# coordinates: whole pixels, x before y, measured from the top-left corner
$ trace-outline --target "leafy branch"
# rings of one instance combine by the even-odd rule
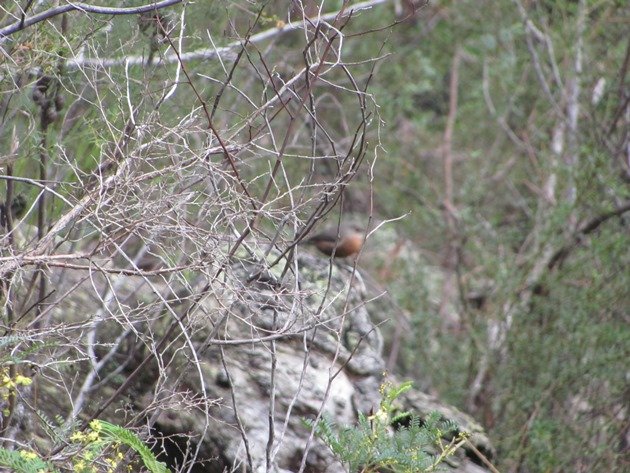
[[[424,419],[408,412],[399,412],[395,402],[398,397],[412,387],[411,381],[396,387],[385,383],[381,388],[382,398],[379,409],[370,415],[359,414],[357,426],[337,427],[330,419],[324,418],[314,427],[316,435],[330,448],[333,453],[351,472],[374,473],[387,469],[393,473],[411,473],[435,471],[437,467],[467,442],[468,434],[461,432],[456,424],[449,420],[445,420],[441,414],[434,412]],[[306,420],[306,424],[312,428],[314,422]],[[451,438],[447,444],[443,438]]]

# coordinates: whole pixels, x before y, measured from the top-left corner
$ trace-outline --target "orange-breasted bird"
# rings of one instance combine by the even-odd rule
[[[342,225],[329,227],[305,241],[306,243],[314,245],[319,251],[328,256],[334,255],[335,257],[342,258],[357,254],[361,249],[364,242],[364,231],[360,226],[352,224],[340,224]]]

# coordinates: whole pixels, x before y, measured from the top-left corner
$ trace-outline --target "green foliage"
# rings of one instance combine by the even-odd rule
[[[104,421],[95,420],[90,423],[90,429],[85,432],[76,431],[70,438],[71,444],[82,446],[70,460],[72,464],[72,471],[79,473],[96,473],[104,470],[97,465],[107,465],[107,471],[115,471],[124,457],[119,448],[123,445],[132,449],[139,455],[146,469],[152,473],[170,473],[170,471],[163,463],[159,462],[149,448],[134,433],[127,429]],[[53,463],[44,461],[39,455],[34,452],[22,450],[18,451],[10,450],[0,447],[0,466],[9,468],[16,473],[54,473],[61,471]]]
[[[44,349],[45,348],[57,346],[58,344],[54,342],[31,342],[30,340],[17,336],[8,336],[0,339],[0,366],[10,364],[18,364],[28,362],[30,356]],[[5,351],[5,349],[14,347],[19,344],[20,346],[21,350],[13,350]]]
[[[61,442],[66,442],[70,432],[73,432],[79,425],[79,419],[69,422],[60,415],[58,414],[54,416],[54,419],[51,419],[48,414],[40,409],[37,409],[37,415],[41,427],[46,434],[55,444]]]
[[[374,88],[380,116],[388,123],[381,143],[389,153],[375,163],[374,192],[385,218],[413,212],[397,227],[411,242],[405,258],[381,263],[388,272],[390,290],[399,305],[411,314],[411,330],[402,339],[399,369],[484,422],[498,450],[499,470],[572,471],[581,468],[614,471],[622,469],[619,441],[627,430],[617,413],[627,404],[628,314],[630,303],[630,238],[627,212],[602,224],[596,231],[576,237],[575,229],[628,202],[630,190],[625,154],[627,121],[620,118],[627,95],[627,30],[614,19],[624,15],[620,2],[586,2],[583,69],[575,74],[579,2],[440,2],[440,8],[427,7],[413,20],[394,29],[388,39],[391,54],[375,78]],[[453,134],[453,172],[458,267],[448,268],[445,237],[443,147],[453,55],[458,48],[465,54],[459,68],[458,101]],[[555,107],[543,90],[535,68],[539,65],[563,114],[569,87],[578,75],[578,129],[575,137],[576,163],[568,164],[570,140]],[[489,326],[504,320],[509,310],[513,321],[504,346],[488,355]],[[547,45],[533,44],[540,61],[535,65],[526,36],[529,30],[518,9],[523,4],[529,19],[542,32],[533,42],[546,38]],[[490,366],[482,394],[473,399],[469,389],[479,370],[479,360],[487,357]],[[572,248],[562,265],[545,267],[546,256],[568,245]],[[418,97],[427,92],[442,100],[442,110],[430,110]],[[443,301],[444,278],[452,274],[455,290]],[[551,144],[559,127],[564,132],[560,154]],[[604,84],[599,102],[593,101],[595,85]],[[551,201],[543,193],[551,182],[555,188]],[[451,326],[443,318],[444,313],[460,319]],[[565,198],[572,187],[576,193],[575,201]],[[542,267],[538,278],[531,275]]]
[[[4,422],[12,416],[14,407],[11,400],[15,397],[18,390],[31,384],[32,380],[29,376],[25,376],[17,371],[17,365],[22,364],[28,361],[28,358],[50,344],[42,343],[33,343],[18,336],[8,336],[0,339],[0,407]],[[15,348],[18,345],[20,349]]]
[[[50,463],[44,461],[36,454],[32,452],[22,451],[13,451],[0,447],[0,466],[8,468],[13,472],[18,473],[54,473],[60,471],[53,467]]]
[[[315,433],[326,443],[337,458],[348,467],[348,471],[366,473],[386,470],[394,473],[433,472],[445,458],[453,454],[465,441],[466,434],[456,434],[458,427],[453,422],[443,419],[439,413],[431,413],[424,421],[414,414],[397,412],[395,401],[400,395],[411,388],[411,383],[407,382],[399,386],[384,385],[381,390],[383,397],[378,411],[368,416],[359,413],[358,425],[354,426],[337,427],[331,420],[324,418],[315,426]],[[445,445],[442,440],[444,437],[451,438],[451,442]],[[313,423],[307,420],[307,425],[313,427]]]
[[[70,438],[75,442],[82,442],[85,446],[85,451],[81,454],[82,458],[75,461],[75,470],[87,473],[92,471],[88,465],[97,458],[103,457],[102,460],[114,469],[123,458],[120,448],[123,444],[138,453],[145,467],[152,473],[169,473],[170,471],[163,463],[158,461],[149,448],[131,431],[123,427],[99,420],[95,420],[90,423],[90,430],[86,432],[75,432]],[[112,449],[111,453],[107,455],[107,449]]]
[[[128,446],[139,454],[146,468],[153,473],[168,473],[170,470],[166,467],[164,463],[158,461],[150,449],[132,432],[122,427],[103,421],[98,421],[99,431],[106,440],[118,443]]]
[[[595,455],[612,465],[621,465],[623,453],[615,450],[619,433],[624,430],[624,420],[613,413],[627,403],[627,379],[623,367],[627,363],[630,332],[623,317],[630,299],[630,276],[627,270],[630,259],[628,248],[630,239],[621,237],[612,229],[604,229],[591,242],[591,247],[576,251],[565,264],[562,272],[549,274],[544,280],[545,293],[534,297],[529,314],[520,313],[509,339],[508,361],[497,383],[497,396],[505,401],[505,419],[496,430],[497,436],[502,436],[506,448],[514,449],[514,457],[521,456],[523,465],[531,471],[557,471],[571,469],[577,451],[584,451],[582,446],[598,437],[600,446],[584,457]],[[562,450],[557,447],[558,441],[563,444]]]
[[[621,409],[627,404],[628,310],[630,303],[630,238],[627,215],[610,220],[591,234],[579,236],[564,263],[545,269],[544,256],[574,241],[573,229],[629,200],[628,170],[623,149],[627,149],[627,44],[626,1],[587,1],[581,72],[574,71],[579,3],[570,0],[526,2],[446,1],[421,8],[416,16],[386,32],[382,23],[396,20],[389,4],[355,14],[345,29],[343,59],[356,77],[363,77],[377,53],[388,58],[377,65],[371,88],[383,128],[368,138],[388,152],[375,161],[368,187],[375,193],[375,218],[386,219],[412,212],[396,229],[406,236],[403,258],[382,262],[383,273],[389,272],[389,291],[410,318],[407,336],[401,338],[400,370],[484,421],[498,449],[501,470],[568,471],[596,466],[602,471],[616,471],[624,458],[617,447],[627,428]],[[81,193],[73,185],[111,158],[111,144],[120,142],[132,98],[136,123],[145,123],[147,115],[160,113],[159,127],[173,128],[199,104],[195,95],[181,92],[158,112],[155,106],[166,85],[178,79],[170,66],[110,68],[96,80],[79,69],[64,72],[63,93],[68,103],[77,106],[81,120],[67,122],[65,131],[50,126],[49,152],[55,170],[50,176],[57,192],[71,200]],[[394,401],[403,387],[388,390],[377,414],[361,417],[356,427],[339,427],[324,419],[316,430],[343,462],[368,469],[380,464],[403,471],[431,467],[440,451],[434,423],[395,412]],[[10,53],[9,67],[55,75],[58,58],[85,47],[88,57],[117,58],[147,53],[151,45],[134,16],[96,19],[72,13],[72,33],[64,36],[44,22],[15,36],[20,45]],[[7,104],[0,139],[7,155],[13,126],[20,141],[14,176],[37,177],[41,136],[31,78],[13,94],[11,80],[2,82]],[[208,47],[208,35],[221,47],[247,29],[260,5],[219,1],[188,4],[186,39],[187,50]],[[450,97],[449,82],[455,50],[462,50],[453,141],[454,208],[457,221],[457,269],[445,265],[446,234],[442,153]],[[304,64],[294,32],[256,46],[280,78],[288,77]],[[510,309],[512,324],[502,349],[488,355],[489,371],[479,403],[470,397],[470,386],[488,349],[488,326],[502,321]],[[331,123],[332,143],[345,143],[347,98],[338,87],[326,94],[340,106],[318,108],[317,120]],[[120,443],[136,450],[146,464],[161,470],[142,442],[123,427],[103,425],[94,448]],[[0,368],[25,362],[46,345],[11,336],[0,338]],[[566,111],[570,84],[580,84],[575,165],[566,165],[569,149]],[[220,129],[229,124],[222,112],[244,117],[249,115],[248,103],[229,99],[236,89],[227,88],[215,122]],[[201,58],[184,64],[197,77],[223,77],[226,64]],[[245,69],[236,68],[232,84],[248,84],[241,92],[254,98],[270,92]],[[286,20],[286,2],[270,2],[254,33]],[[5,401],[28,380],[2,370],[6,380],[0,386],[0,399]],[[266,159],[248,159],[244,148],[242,172],[255,176],[268,167]],[[319,160],[284,159],[287,170],[302,176]],[[197,90],[211,103],[222,84],[207,80],[196,80]],[[23,469],[27,460],[14,452],[0,451],[0,460]],[[25,194],[30,205],[42,189],[16,181],[16,192]],[[441,299],[446,276],[456,274],[457,286],[446,301]],[[565,133],[564,151],[557,153],[551,145],[559,124]],[[166,165],[149,152],[138,164],[160,170]],[[181,136],[187,147],[205,148],[205,130],[195,138]],[[62,200],[54,199],[47,214],[52,221],[64,211]],[[68,435],[42,416],[52,439]],[[174,156],[186,155],[186,149],[173,141],[167,151]],[[556,190],[552,198],[545,197],[545,186],[554,178]],[[592,100],[594,86],[605,82],[599,102]],[[543,91],[538,75],[545,75],[552,99]],[[351,34],[367,30],[382,31],[381,37]],[[454,315],[460,321],[449,327],[442,314]],[[531,26],[536,27],[532,47],[525,37]],[[526,8],[530,25],[519,15],[518,3]],[[182,11],[179,5],[167,13],[174,21]],[[405,425],[392,434],[389,426],[405,419]],[[536,264],[544,269],[532,282],[531,273]],[[128,194],[125,205],[147,196]],[[574,185],[576,201],[563,198]],[[539,64],[532,59],[531,48],[539,52]],[[192,281],[197,269],[181,277]],[[247,184],[254,191],[262,179]],[[422,445],[416,458],[412,445]],[[152,137],[151,125],[141,134]],[[287,155],[303,152],[296,146]],[[530,290],[532,298],[520,299]]]

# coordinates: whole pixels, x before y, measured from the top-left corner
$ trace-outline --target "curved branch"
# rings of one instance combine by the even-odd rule
[[[58,15],[71,11],[78,10],[87,13],[110,15],[123,15],[138,14],[153,11],[173,5],[182,2],[182,0],[164,0],[139,7],[116,8],[93,5],[80,2],[70,3],[46,10],[27,19],[23,18],[10,25],[0,29],[0,43],[7,37],[30,26]]]
[[[562,263],[568,255],[580,242],[581,238],[593,232],[601,225],[610,219],[621,215],[626,212],[630,211],[630,202],[627,202],[616,209],[597,216],[588,222],[573,235],[572,241],[565,245],[554,253],[547,264],[547,268],[551,270]]]
[[[219,56],[232,53],[234,49],[241,48],[243,44],[242,40],[236,40],[225,46],[199,49],[194,51],[175,53],[170,54],[156,60],[154,65],[182,62],[187,62],[192,60],[213,59]],[[85,58],[80,55],[66,62],[66,67],[73,68],[84,66],[111,67],[125,64],[132,65],[142,65],[147,61],[145,56],[130,56],[118,58]],[[248,43],[254,44],[286,33],[304,28],[304,21],[301,19],[273,27],[250,36]],[[360,11],[366,10],[378,5],[388,2],[392,0],[367,0],[347,7],[342,16],[346,17]],[[332,20],[338,16],[341,10],[337,10],[332,12],[320,15],[312,21],[315,26],[320,22]],[[229,59],[234,60],[235,55]]]

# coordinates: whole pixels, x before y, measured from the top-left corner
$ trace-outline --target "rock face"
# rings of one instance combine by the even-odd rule
[[[302,419],[325,415],[339,425],[353,425],[357,419],[356,413],[378,408],[385,364],[381,354],[382,342],[378,328],[373,325],[363,300],[364,288],[360,272],[349,266],[306,255],[298,261],[299,277],[294,277],[292,287],[273,285],[273,275],[255,280],[240,292],[248,296],[234,299],[232,316],[222,319],[220,327],[213,326],[218,340],[205,342],[208,347],[202,354],[202,368],[207,398],[220,400],[209,411],[209,418],[196,412],[178,413],[171,422],[163,416],[156,422],[162,433],[204,432],[200,447],[200,457],[210,458],[214,452],[221,452],[222,461],[216,471],[250,462],[254,471],[298,472],[302,465],[307,472],[338,473],[345,470],[324,445],[315,439],[309,440],[311,434]],[[473,442],[489,456],[492,450],[480,427],[469,417],[429,396],[411,391],[401,399],[401,408],[422,415],[437,410],[473,434]],[[467,472],[484,471],[462,455],[459,460],[453,459],[450,465],[455,471]],[[234,277],[242,281],[249,280],[254,269],[245,266],[235,272]],[[172,390],[192,389],[198,391],[199,383],[189,386],[185,375]]]
[[[371,323],[365,307],[360,298],[360,275],[348,267],[330,266],[327,260],[308,257],[301,260],[302,276],[293,288],[275,286],[267,279],[251,283],[247,290],[247,298],[240,298],[234,305],[235,316],[226,318],[220,331],[233,340],[246,340],[235,345],[217,346],[212,341],[203,356],[204,377],[208,397],[223,400],[209,411],[214,425],[208,429],[203,442],[224,453],[229,463],[242,462],[250,455],[254,471],[266,471],[267,460],[274,465],[273,471],[298,471],[311,433],[302,420],[324,414],[340,425],[355,423],[357,410],[365,412],[379,403],[379,386],[384,370],[379,332]],[[308,471],[339,472],[344,469],[321,444],[311,441],[306,463]],[[188,418],[187,427],[192,431],[202,431],[204,416],[193,415]],[[173,432],[177,431],[158,419],[161,430]],[[273,410],[273,444],[269,446],[271,415]],[[244,267],[240,277],[246,281],[248,273]]]
[[[355,424],[358,413],[378,408],[385,367],[380,331],[372,322],[364,300],[365,289],[360,271],[351,266],[304,254],[281,274],[262,271],[255,261],[230,264],[220,278],[198,278],[178,288],[152,275],[131,286],[124,275],[94,275],[88,280],[65,274],[63,286],[81,288],[100,297],[69,297],[56,311],[58,322],[69,313],[88,314],[82,326],[77,319],[67,331],[88,345],[87,352],[95,352],[90,369],[84,362],[81,371],[63,374],[77,381],[69,398],[81,418],[99,408],[127,378],[129,385],[100,416],[120,425],[149,425],[154,436],[165,439],[154,446],[175,471],[218,472],[226,471],[339,473],[346,470],[314,435],[303,420],[325,416],[341,426]],[[471,442],[490,458],[493,451],[481,428],[468,416],[422,393],[410,391],[400,398],[401,409],[424,415],[436,410],[472,434]],[[445,466],[459,472],[485,472],[464,448]],[[41,396],[51,415],[70,411],[70,403],[59,400],[53,384],[44,387]],[[110,361],[99,366],[98,378],[111,380],[81,390],[96,365],[108,356]],[[106,304],[108,290],[116,295],[116,305]],[[159,338],[174,327],[163,344]],[[102,308],[94,310],[95,300]],[[151,362],[140,365],[147,356]]]

